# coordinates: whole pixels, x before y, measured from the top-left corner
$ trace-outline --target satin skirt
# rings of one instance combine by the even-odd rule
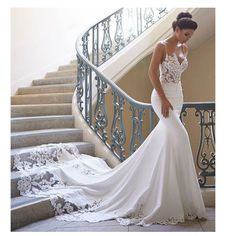
[[[83,154],[74,153],[65,149],[60,149],[57,162],[53,163],[47,162],[47,164],[41,168],[37,168],[26,174],[30,175],[38,175],[36,179],[32,179],[22,177],[18,184],[21,195],[36,196],[49,196],[57,214],[56,219],[64,221],[80,221],[97,222],[107,220],[115,219],[122,225],[134,225],[149,226],[153,224],[175,224],[198,218],[202,218],[206,219],[206,211],[197,177],[191,148],[188,133],[179,118],[183,103],[183,96],[181,84],[170,84],[163,84],[163,88],[166,95],[174,109],[169,111],[169,117],[165,118],[161,113],[161,101],[157,92],[153,90],[151,96],[151,103],[153,108],[160,120],[144,141],[134,153],[124,161],[114,168],[110,168],[101,158]],[[37,181],[36,187],[32,186]],[[38,183],[42,180],[43,184]]]

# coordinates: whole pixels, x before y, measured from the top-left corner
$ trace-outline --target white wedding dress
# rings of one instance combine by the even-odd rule
[[[179,117],[183,103],[183,96],[181,82],[181,74],[188,66],[187,57],[180,63],[176,54],[171,55],[166,54],[166,58],[160,66],[160,80],[166,95],[174,109],[169,109],[169,117],[164,118],[161,113],[161,100],[154,88],[151,95],[151,103],[153,108],[160,120],[156,126],[136,151],[124,161],[114,168],[110,168],[103,159],[80,153],[78,149],[72,144],[53,144],[43,145],[32,151],[31,155],[27,157],[18,154],[14,162],[14,168],[22,173],[18,183],[18,189],[22,195],[34,197],[50,196],[51,202],[55,210],[57,220],[74,221],[83,221],[96,222],[115,219],[122,225],[134,225],[148,226],[155,224],[174,224],[197,218],[206,218],[206,211],[196,173],[188,134]]]

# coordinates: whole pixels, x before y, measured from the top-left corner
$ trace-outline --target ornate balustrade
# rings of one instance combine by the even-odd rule
[[[76,40],[77,60],[77,102],[79,110],[84,119],[90,127],[121,162],[130,156],[141,145],[148,133],[144,135],[144,125],[151,132],[154,127],[156,115],[150,103],[143,103],[135,100],[126,93],[99,71],[98,67],[105,62],[150,27],[168,12],[166,8],[143,8],[130,9],[122,8],[102,20],[90,28],[81,36]],[[200,103],[184,103],[180,118],[183,123],[183,116],[187,116],[187,109],[195,109],[195,115],[200,118],[199,124],[200,132],[199,148],[196,160],[199,171],[199,183],[201,187],[214,187],[214,184],[207,185],[207,179],[215,176],[215,119],[215,102]]]

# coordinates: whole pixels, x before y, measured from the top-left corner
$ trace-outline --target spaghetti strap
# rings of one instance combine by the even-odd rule
[[[165,42],[164,41],[163,39],[161,42],[163,45],[164,43],[166,56],[168,55],[167,51],[167,47]]]

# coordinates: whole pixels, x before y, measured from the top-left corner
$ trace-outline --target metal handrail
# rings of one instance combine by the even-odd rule
[[[77,68],[77,101],[80,113],[90,127],[121,162],[127,158],[124,152],[127,152],[126,141],[127,132],[124,126],[124,122],[123,115],[128,114],[123,112],[125,103],[129,104],[131,113],[130,120],[132,123],[131,137],[129,147],[129,155],[136,151],[138,147],[145,140],[143,136],[142,129],[144,114],[147,110],[149,115],[149,122],[150,132],[154,127],[154,117],[155,113],[150,103],[145,103],[137,101],[131,97],[112,81],[99,71],[98,67],[103,63],[110,59],[113,55],[124,48],[138,36],[148,28],[154,24],[154,11],[150,8],[145,8],[145,14],[141,15],[142,11],[136,7],[137,31],[137,35],[129,38],[125,41],[122,34],[122,19],[124,8],[121,8],[100,21],[78,36],[76,42]],[[187,114],[186,109],[196,109],[196,116],[201,116],[201,137],[197,159],[197,165],[201,171],[199,181],[201,187],[214,187],[214,185],[206,185],[207,177],[215,175],[214,168],[215,161],[214,150],[215,137],[214,128],[215,102],[188,102],[183,105],[180,117],[181,121]],[[107,129],[109,120],[107,114],[105,102],[107,96],[105,96],[108,91],[108,85],[112,93],[114,112],[111,129],[111,136],[109,141]],[[213,138],[212,146],[214,154],[210,154],[212,160],[208,160],[202,155],[202,151],[205,140],[210,141],[209,137],[204,137],[205,128],[208,131],[210,126]],[[111,40],[110,31],[110,22],[112,17],[116,19],[116,31],[114,41]],[[93,96],[92,98],[94,88],[97,90],[97,98],[94,112],[92,107]],[[210,112],[209,115],[210,122],[205,122],[201,112]],[[150,24],[145,28],[142,24],[142,17]],[[99,37],[101,26],[103,27],[102,44]],[[167,10],[158,8],[158,11],[167,14]],[[89,35],[91,38],[91,51],[89,48]],[[115,41],[116,47],[112,48],[113,43]],[[103,56],[101,60],[100,52]],[[95,80],[98,83],[95,85]]]

